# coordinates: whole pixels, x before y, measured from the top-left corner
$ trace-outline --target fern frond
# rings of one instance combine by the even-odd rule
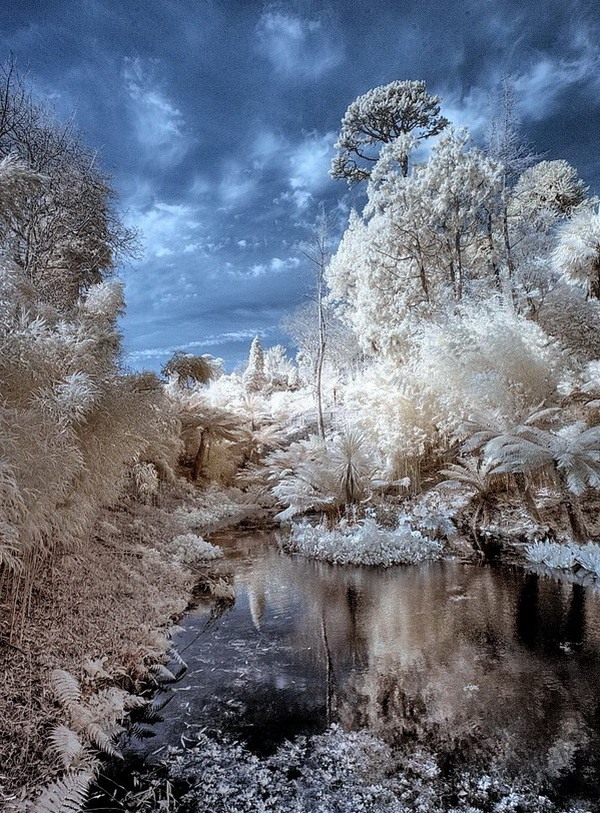
[[[30,813],[81,813],[86,803],[90,784],[94,776],[87,770],[67,775],[53,783],[44,790],[32,809]]]
[[[143,697],[135,695],[128,695],[124,700],[123,705],[123,709],[128,711],[134,709],[145,708],[148,704],[148,700]]]
[[[94,722],[90,722],[85,729],[85,734],[97,749],[108,756],[122,760],[123,756],[119,749],[116,747],[108,733],[98,724]]]
[[[103,667],[107,657],[95,659],[88,657],[84,659],[82,666],[85,672],[91,680],[109,680],[111,676]]]
[[[159,713],[168,703],[170,703],[175,695],[171,690],[166,690],[171,692],[170,694],[165,692],[158,695],[146,706],[141,715],[141,720],[146,723],[157,722]]]
[[[487,466],[476,459],[470,458],[462,458],[456,463],[449,464],[448,467],[439,472],[449,478],[438,485],[443,486],[459,483],[473,488],[480,492],[486,491],[489,485],[488,472]]]
[[[76,677],[66,670],[56,669],[52,673],[52,679],[54,686],[54,690],[61,704],[67,708],[81,702],[81,690],[79,682]]]
[[[173,647],[167,651],[168,656],[177,664],[177,669],[173,668],[170,670],[175,676],[178,681],[182,676],[186,673],[188,669],[188,665],[179,654],[176,649]]]
[[[49,737],[50,744],[52,748],[58,755],[63,765],[67,769],[83,756],[85,752],[85,747],[75,732],[66,726],[61,724],[56,726],[52,731]]]
[[[156,680],[159,684],[176,682],[176,677],[167,667],[162,664],[155,664],[150,667],[148,671]]]
[[[540,405],[527,417],[523,423],[526,426],[536,425],[540,423],[553,423],[561,416],[562,410],[560,407],[550,407],[544,408]]]
[[[130,737],[140,740],[150,739],[156,736],[156,732],[151,724],[143,722],[136,722],[128,728],[128,733]],[[151,723],[155,723],[154,719]]]

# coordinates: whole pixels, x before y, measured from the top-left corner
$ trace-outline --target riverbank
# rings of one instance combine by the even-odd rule
[[[3,687],[0,703],[0,808],[23,809],[26,802],[68,770],[92,775],[96,764],[94,753],[110,753],[113,733],[117,734],[128,696],[157,681],[169,647],[170,629],[190,603],[194,589],[219,595],[229,593],[226,575],[215,573],[214,564],[198,556],[192,561],[188,545],[182,549],[181,538],[189,540],[229,524],[236,524],[256,514],[257,507],[237,490],[199,490],[181,478],[173,484],[161,486],[160,492],[147,505],[125,497],[113,508],[103,510],[83,552],[69,553],[48,564],[44,578],[37,581],[19,629],[10,629],[7,622],[12,610],[7,596],[0,623],[0,681]],[[73,676],[80,690],[79,711],[87,720],[73,719],[73,709],[61,701],[60,674]]]

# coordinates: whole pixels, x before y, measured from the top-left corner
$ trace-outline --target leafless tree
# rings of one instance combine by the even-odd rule
[[[115,205],[109,177],[97,167],[95,153],[84,146],[72,120],[60,125],[47,109],[34,100],[25,80],[11,60],[0,69],[0,159],[14,155],[39,175],[40,183],[18,208],[0,213],[0,237],[5,255],[23,269],[44,300],[61,308],[71,306],[86,287],[100,281],[113,270],[118,261],[136,251],[136,235],[124,225]]]

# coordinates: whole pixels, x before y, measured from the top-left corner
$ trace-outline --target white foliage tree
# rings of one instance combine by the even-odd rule
[[[264,352],[259,337],[255,336],[250,347],[248,362],[243,378],[244,385],[248,392],[259,392],[265,389],[266,383],[265,371]]]
[[[552,256],[553,267],[556,271],[563,274],[567,281],[574,284],[582,285],[589,296],[595,299],[600,299],[600,213],[596,210],[585,208],[578,212],[560,227],[557,246]]]
[[[552,225],[558,218],[570,216],[582,203],[586,199],[588,188],[579,177],[576,169],[563,159],[552,161],[541,161],[526,169],[519,178],[512,192],[510,202],[510,216],[519,216],[530,222],[535,218],[537,228],[542,227],[547,224]]]
[[[348,387],[345,400],[347,419],[359,429],[386,462],[385,470],[387,477],[393,480],[407,476],[411,478],[412,488],[418,490],[422,469],[436,465],[436,458],[453,444],[452,438],[463,422],[476,415],[483,416],[502,431],[510,426],[516,417],[528,414],[536,404],[558,398],[556,390],[563,374],[565,359],[558,345],[550,341],[539,326],[492,299],[488,302],[466,304],[422,325],[415,337],[411,355],[401,364],[393,357],[382,358],[365,370]]]
[[[293,388],[296,380],[297,372],[297,368],[290,360],[287,355],[286,350],[282,345],[275,345],[264,350],[264,372],[267,385],[272,390],[284,390]]]
[[[343,118],[339,138],[335,145],[338,152],[332,162],[331,173],[333,177],[347,179],[350,183],[369,179],[371,165],[376,162],[381,144],[386,144],[410,134],[413,141],[426,139],[440,133],[449,122],[440,114],[440,98],[427,92],[425,81],[403,80],[394,82],[373,89],[359,97],[349,106]],[[409,142],[404,141],[406,150],[398,156],[402,175],[408,175],[408,162]]]
[[[498,247],[488,228],[489,217],[494,213],[500,191],[500,168],[472,145],[467,132],[450,130],[443,134],[426,164],[416,166],[408,178],[398,176],[395,184],[371,185],[364,220],[355,213],[326,274],[332,297],[345,303],[345,314],[366,350],[380,352],[403,351],[421,318],[427,318],[450,297],[461,301],[467,292],[497,287],[496,262]]]

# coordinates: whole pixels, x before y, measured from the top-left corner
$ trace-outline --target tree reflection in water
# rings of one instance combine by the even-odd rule
[[[597,779],[597,759],[591,746],[599,743],[598,700],[600,693],[600,600],[598,594],[576,584],[562,584],[541,575],[498,567],[442,562],[390,569],[340,568],[279,554],[268,537],[219,539],[235,569],[236,605],[195,641],[185,654],[190,666],[158,736],[160,742],[178,742],[182,729],[206,728],[240,737],[263,754],[298,734],[322,730],[334,720],[348,729],[367,728],[392,744],[401,738],[433,743],[449,765],[493,758],[516,771],[555,772],[564,782],[575,776]],[[192,639],[203,623],[202,612],[190,617],[180,646]]]

